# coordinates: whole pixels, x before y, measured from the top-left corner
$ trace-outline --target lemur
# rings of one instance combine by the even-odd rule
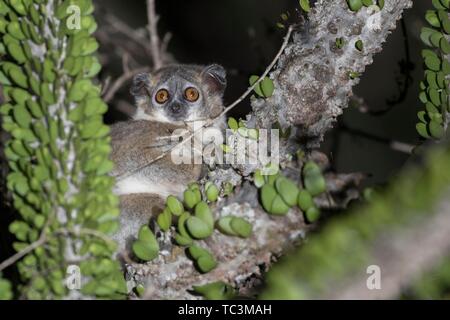
[[[140,226],[147,223],[151,217],[161,212],[168,195],[180,196],[188,184],[199,179],[202,172],[202,164],[176,164],[172,161],[170,152],[160,159],[153,161],[165,153],[174,142],[166,139],[177,129],[192,130],[191,123],[199,119],[213,119],[219,117],[224,109],[223,96],[226,86],[226,70],[221,66],[214,64],[209,66],[187,65],[178,65],[168,66],[151,73],[142,73],[135,76],[130,91],[134,98],[137,109],[132,120],[117,123],[111,126],[112,152],[111,158],[115,165],[111,174],[116,178],[115,193],[120,196],[120,229],[113,237],[119,244],[119,248],[124,249],[129,244],[129,240],[136,235]],[[223,123],[224,119],[219,119],[218,123]]]

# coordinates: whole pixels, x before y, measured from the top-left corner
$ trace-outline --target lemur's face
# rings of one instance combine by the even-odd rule
[[[145,73],[137,75],[134,80],[131,92],[135,96],[138,108],[148,117],[159,121],[170,122],[174,122],[191,121],[210,118],[215,116],[222,110],[222,97],[226,84],[225,71],[221,66],[213,65],[206,67],[194,66],[176,65],[161,69],[152,74]]]

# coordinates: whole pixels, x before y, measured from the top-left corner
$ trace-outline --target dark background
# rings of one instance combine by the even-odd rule
[[[420,29],[424,24],[424,13],[431,6],[425,1],[416,1],[413,8],[407,11],[402,22],[398,23],[397,29],[390,35],[381,52],[375,56],[374,63],[368,67],[354,93],[364,98],[372,113],[362,113],[353,107],[346,109],[335,129],[329,132],[322,147],[332,159],[336,170],[340,172],[349,172],[360,171],[370,175],[367,184],[384,183],[401,168],[410,155],[390,149],[388,139],[413,144],[418,143],[418,136],[415,130],[416,115],[420,107],[418,96],[418,86],[423,76],[423,72],[420,54],[422,47],[419,37]],[[161,0],[156,2],[158,14],[160,15],[160,35],[170,32],[174,35],[169,46],[169,51],[178,62],[205,64],[216,62],[227,68],[229,82],[225,100],[230,103],[246,89],[249,75],[262,73],[279,48],[284,32],[275,26],[280,19],[280,14],[287,11],[293,14],[298,6],[298,0]],[[109,12],[135,29],[144,27],[147,21],[145,1],[97,0],[98,12]],[[116,103],[111,103],[112,110],[107,117],[107,122],[113,122],[127,117],[114,109]],[[106,66],[103,73],[117,77],[120,70],[120,62]],[[233,111],[233,116],[242,116],[249,111],[248,99]],[[117,99],[132,102],[127,92],[128,83]]]

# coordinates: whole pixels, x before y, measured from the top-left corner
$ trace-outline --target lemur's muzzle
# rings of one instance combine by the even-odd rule
[[[180,114],[183,110],[183,106],[182,106],[178,104],[172,104],[169,109],[170,109],[170,111],[174,114]]]

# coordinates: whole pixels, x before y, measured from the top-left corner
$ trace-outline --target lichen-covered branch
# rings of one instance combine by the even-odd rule
[[[352,88],[360,80],[355,76],[363,73],[366,66],[372,63],[374,54],[382,50],[382,45],[401,17],[403,11],[413,5],[411,0],[386,1],[383,9],[379,11],[364,7],[357,12],[350,11],[346,1],[339,1],[319,0],[309,14],[309,20],[303,31],[296,34],[293,41],[288,47],[280,59],[277,67],[271,76],[274,80],[276,89],[273,96],[268,99],[254,99],[252,103],[254,113],[259,127],[270,128],[272,123],[279,121],[283,127],[296,126],[299,130],[299,135],[306,139],[306,146],[316,147],[322,139],[324,134],[347,106],[352,92]],[[360,39],[363,44],[362,50],[358,50],[355,45]],[[337,38],[343,42],[343,46],[337,44]]]

